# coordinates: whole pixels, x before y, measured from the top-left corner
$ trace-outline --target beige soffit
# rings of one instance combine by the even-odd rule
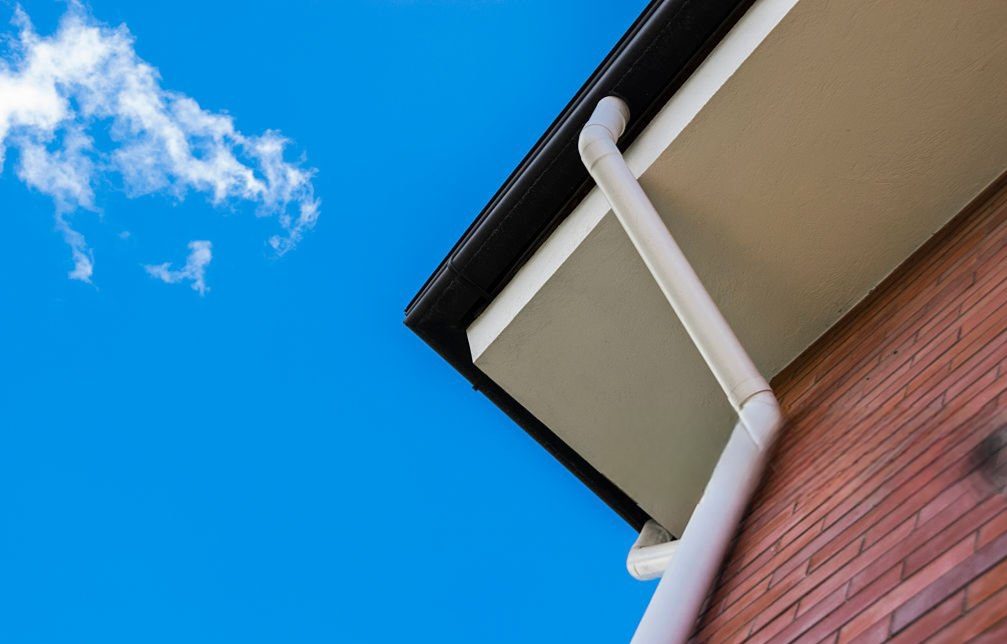
[[[756,3],[670,101],[631,148],[627,158],[690,260],[765,375],[777,374],[1007,167],[1007,1],[960,2],[763,0]],[[732,425],[732,411],[601,196],[593,190],[540,248],[467,332],[475,364],[673,533],[682,532]]]

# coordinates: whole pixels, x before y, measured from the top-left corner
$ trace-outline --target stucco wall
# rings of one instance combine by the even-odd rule
[[[935,635],[939,641],[962,642],[985,631],[995,641],[1007,641],[1007,497],[1001,487],[1007,478],[1007,458],[998,453],[998,431],[1007,423],[1007,190],[1002,186],[963,212],[839,324],[773,382],[789,419],[770,471],[748,514],[696,633],[697,641],[881,641],[888,638],[913,643]]]

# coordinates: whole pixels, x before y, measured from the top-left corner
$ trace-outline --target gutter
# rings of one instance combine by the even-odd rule
[[[703,604],[715,580],[736,528],[762,475],[768,452],[784,420],[777,399],[701,282],[623,158],[617,144],[629,120],[629,108],[623,100],[612,96],[601,99],[580,134],[579,145],[582,161],[606,198],[630,239],[738,414],[738,421],[720,457],[703,494],[674,550],[668,565],[632,640],[638,644],[674,643],[685,642],[691,634]]]

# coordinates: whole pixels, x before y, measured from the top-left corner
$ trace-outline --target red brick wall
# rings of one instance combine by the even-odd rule
[[[789,419],[761,490],[757,494],[695,635],[698,641],[917,641],[935,635],[936,641],[961,642],[983,633],[992,641],[1007,642],[1007,501],[996,472],[1007,479],[1007,461],[998,452],[999,430],[1007,421],[1007,187],[987,191],[773,383]]]

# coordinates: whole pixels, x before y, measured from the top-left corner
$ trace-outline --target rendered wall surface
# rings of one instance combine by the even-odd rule
[[[1007,382],[1007,188],[1001,187],[963,212],[839,324],[773,381],[789,420],[763,486],[754,501],[695,634],[696,641],[924,641],[964,642],[983,633],[988,641],[1007,642],[1007,452],[998,450],[1007,438]]]

